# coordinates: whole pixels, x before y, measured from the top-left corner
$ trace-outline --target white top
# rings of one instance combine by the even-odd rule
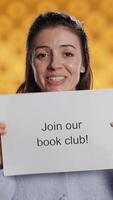
[[[0,200],[113,200],[113,170],[94,171],[82,172],[74,172],[66,173],[50,174],[30,175],[11,177],[4,177],[3,174],[3,170],[0,170]]]

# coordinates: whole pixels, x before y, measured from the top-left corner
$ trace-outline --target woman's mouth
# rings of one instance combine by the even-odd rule
[[[66,79],[66,76],[48,76],[46,80],[48,81],[46,82],[52,85],[59,85],[63,83]]]

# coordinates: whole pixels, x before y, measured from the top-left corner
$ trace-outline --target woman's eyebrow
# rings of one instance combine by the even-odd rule
[[[77,48],[73,45],[69,44],[63,44],[59,46],[62,47],[70,47],[75,49]],[[44,45],[39,45],[41,46],[36,46],[34,50],[35,52],[37,49],[46,48],[50,48],[48,46]]]
[[[63,44],[59,46],[62,47],[71,47],[75,49],[77,48],[73,45],[69,44]]]
[[[36,52],[37,49],[44,48],[49,48],[49,47],[45,45],[40,45],[42,46],[36,46],[36,48],[34,49]]]

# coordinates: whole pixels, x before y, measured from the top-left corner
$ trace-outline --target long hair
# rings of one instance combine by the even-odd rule
[[[26,66],[25,79],[24,83],[21,84],[17,91],[18,92],[22,93],[33,92],[41,92],[41,89],[40,89],[35,81],[34,76],[33,70],[31,64],[31,57],[34,39],[38,34],[40,31],[46,28],[51,27],[56,27],[60,25],[66,26],[67,27],[72,31],[79,37],[81,46],[82,54],[83,66],[85,67],[85,71],[84,73],[80,73],[80,79],[75,89],[77,90],[81,90],[90,89],[92,82],[92,72],[90,66],[90,62],[88,45],[88,41],[87,36],[84,30],[83,26],[81,22],[75,18],[63,13],[55,12],[48,12],[38,16],[32,24],[29,30],[27,39],[26,48],[27,52],[26,53]]]

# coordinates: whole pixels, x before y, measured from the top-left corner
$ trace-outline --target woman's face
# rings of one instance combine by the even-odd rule
[[[46,91],[62,91],[75,90],[77,84],[78,84],[80,76],[80,73],[84,73],[85,69],[83,65],[82,58],[81,48],[80,44],[79,37],[68,28],[63,26],[58,26],[54,28],[46,28],[41,31],[36,37],[34,41],[32,57],[32,66],[36,83],[43,92]]]

